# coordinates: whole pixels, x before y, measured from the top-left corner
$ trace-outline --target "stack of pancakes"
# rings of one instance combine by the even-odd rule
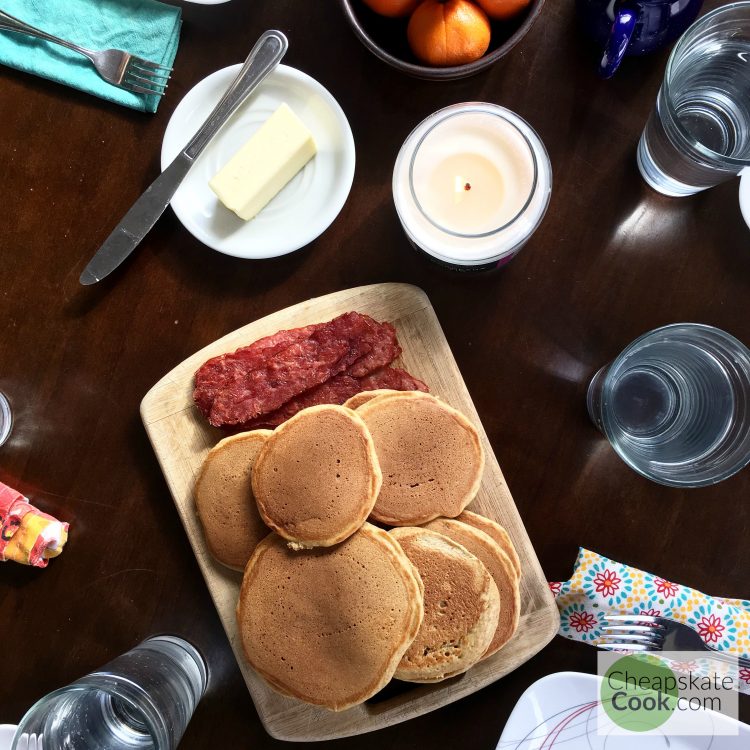
[[[305,409],[273,431],[257,430],[224,439],[209,452],[195,486],[196,507],[211,554],[224,565],[244,572],[237,609],[240,635],[247,660],[278,692],[333,710],[343,710],[369,699],[393,677],[410,682],[434,682],[460,674],[506,645],[518,626],[520,562],[507,532],[495,522],[465,509],[479,489],[485,458],[476,428],[461,414],[433,396],[420,392],[370,391],[353,397],[342,406],[324,405]]]

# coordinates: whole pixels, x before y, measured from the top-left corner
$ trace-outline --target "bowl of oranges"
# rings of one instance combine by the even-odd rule
[[[418,78],[433,80],[449,80],[467,77],[486,69],[512,49],[527,32],[540,13],[544,0],[340,0],[344,12],[358,39],[376,56],[393,67]]]

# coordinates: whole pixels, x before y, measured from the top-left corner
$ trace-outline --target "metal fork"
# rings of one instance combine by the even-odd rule
[[[62,45],[83,55],[90,60],[101,77],[115,86],[138,93],[163,96],[172,68],[132,55],[125,51],[116,49],[98,50],[90,50],[36,28],[0,10],[0,30],[22,33]]]
[[[33,733],[29,734],[23,733],[18,739],[16,745],[16,750],[43,750],[43,739],[41,734],[37,735]]]
[[[701,636],[689,625],[664,617],[644,615],[608,615],[598,645],[604,649],[634,651],[704,651],[711,652],[712,658],[723,662],[736,663],[741,667],[750,667],[750,660],[739,656],[727,654],[707,645]]]

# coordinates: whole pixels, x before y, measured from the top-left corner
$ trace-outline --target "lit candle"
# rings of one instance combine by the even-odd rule
[[[547,153],[539,137],[523,119],[506,109],[493,104],[467,103],[452,106],[439,111],[422,122],[408,137],[397,158],[393,178],[394,202],[403,227],[413,244],[444,264],[464,270],[484,269],[503,264],[517,253],[541,221],[548,205],[551,187],[551,169]]]

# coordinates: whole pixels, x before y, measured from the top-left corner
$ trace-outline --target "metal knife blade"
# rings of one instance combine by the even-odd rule
[[[166,209],[180,184],[192,165],[193,161],[182,152],[147,189],[130,209],[90,261],[80,276],[80,284],[90,285],[98,282],[119,266],[132,252],[153,226]]]
[[[89,262],[80,277],[80,284],[87,285],[97,283],[120,265],[133,251],[162,215],[194,161],[230,116],[244,100],[277,66],[288,48],[288,42],[283,32],[272,30],[264,33],[254,46],[239,73],[209,116],[184,149],[149,187],[131,208]]]

